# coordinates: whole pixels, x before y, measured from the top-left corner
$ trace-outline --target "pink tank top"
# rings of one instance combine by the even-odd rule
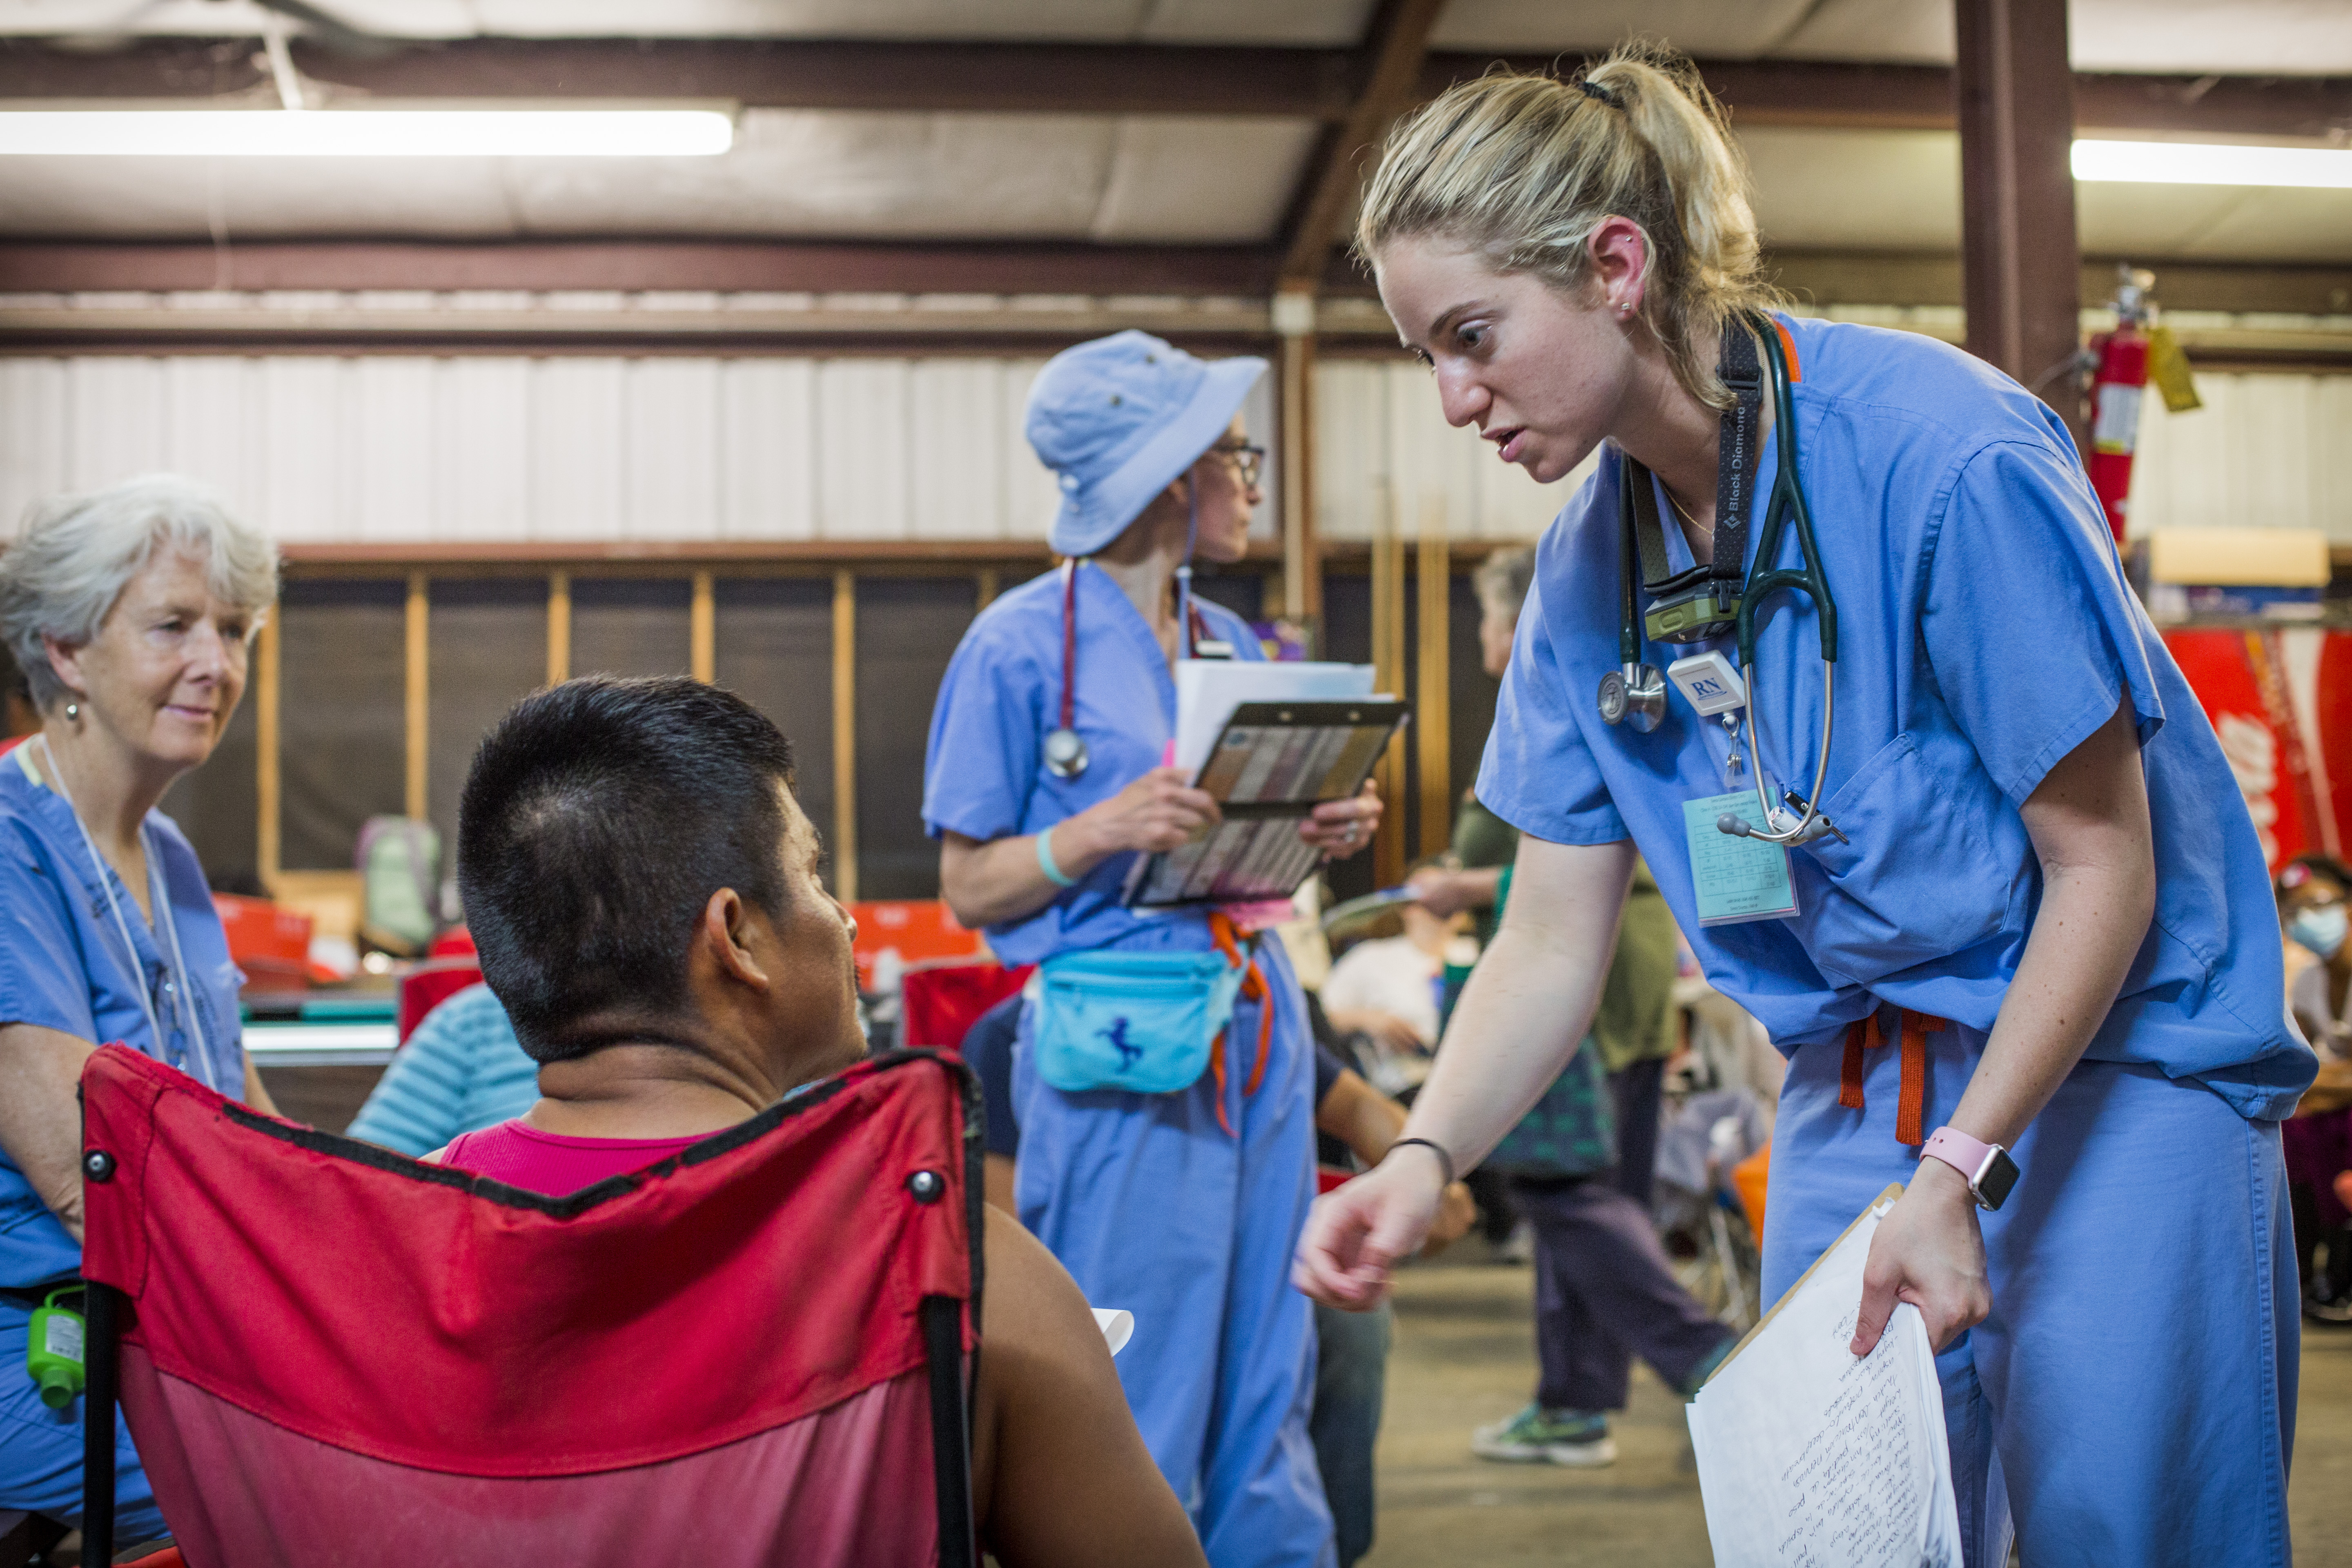
[[[659,1139],[599,1139],[552,1134],[528,1127],[517,1119],[454,1138],[443,1156],[445,1164],[523,1189],[558,1196],[567,1195],[612,1176],[639,1171],[708,1137],[709,1133]]]

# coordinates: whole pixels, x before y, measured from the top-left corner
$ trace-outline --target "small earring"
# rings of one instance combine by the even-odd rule
[[[79,720],[80,710],[79,704],[75,702],[68,702],[65,707],[64,711],[66,718],[70,721]]]

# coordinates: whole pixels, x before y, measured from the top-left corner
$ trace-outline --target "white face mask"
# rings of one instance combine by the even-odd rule
[[[2342,903],[2304,909],[2289,923],[2288,935],[2324,960],[2331,959],[2344,944],[2347,932],[2347,910]]]

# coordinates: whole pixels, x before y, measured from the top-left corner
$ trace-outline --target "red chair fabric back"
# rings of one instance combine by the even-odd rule
[[[979,1018],[997,1003],[1019,991],[1034,971],[1034,965],[1008,967],[991,962],[944,964],[909,970],[903,978],[901,994],[902,1042],[908,1046],[959,1052],[963,1038]]]
[[[643,1172],[555,1199],[258,1115],[137,1052],[109,1046],[85,1068],[86,1279],[128,1299],[92,1315],[94,1405],[102,1319],[120,1323],[120,1396],[165,1519],[193,1568],[503,1566],[509,1563],[756,1564],[971,1563],[965,1369],[975,1342],[980,1198],[977,1088],[967,1068],[925,1053],[897,1053],[858,1065]]]
[[[478,961],[468,956],[430,960],[402,977],[398,993],[396,1042],[404,1045],[427,1014],[448,997],[482,982],[483,974]]]

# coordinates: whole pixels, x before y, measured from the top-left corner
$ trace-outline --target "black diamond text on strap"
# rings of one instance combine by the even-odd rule
[[[1711,576],[1737,584],[1744,581],[1750,479],[1756,468],[1760,423],[1762,377],[1757,344],[1747,321],[1736,316],[1724,323],[1718,374],[1736,400],[1720,416],[1718,479]],[[1777,330],[1767,321],[1761,330]]]

